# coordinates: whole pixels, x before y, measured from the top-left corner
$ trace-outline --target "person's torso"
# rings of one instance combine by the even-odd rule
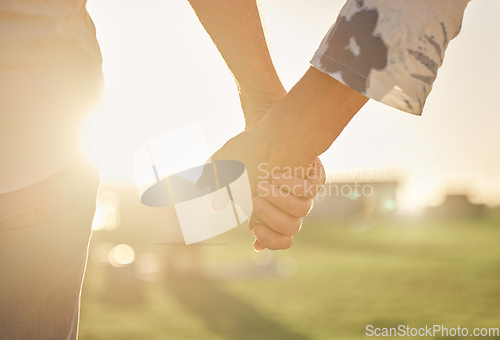
[[[76,156],[79,135],[84,117],[98,104],[102,91],[102,61],[94,26],[85,8],[86,0],[0,0],[0,192],[10,191],[33,183],[54,173]]]

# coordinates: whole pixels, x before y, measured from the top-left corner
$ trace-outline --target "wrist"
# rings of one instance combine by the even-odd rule
[[[240,97],[252,102],[275,103],[281,100],[287,93],[277,76],[266,80],[262,78],[257,80],[246,83],[236,80],[236,82],[240,96]]]
[[[278,80],[278,84],[265,90],[261,86],[257,89],[243,89],[238,84],[240,100],[245,119],[245,130],[255,125],[266,115],[270,108],[283,99],[286,94],[286,91]]]

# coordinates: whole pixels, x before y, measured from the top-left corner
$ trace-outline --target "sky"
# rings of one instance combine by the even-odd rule
[[[439,204],[446,193],[469,193],[473,202],[500,205],[500,110],[496,101],[500,94],[500,2],[496,0],[473,0],[466,10],[461,34],[449,44],[445,59],[421,117],[412,116],[371,100],[356,116],[333,145],[321,158],[331,178],[352,180],[352,173],[361,179],[375,172],[382,175],[380,179],[397,179],[401,181],[398,198],[401,211],[415,212],[425,206]],[[88,9],[95,23],[104,60],[103,68],[106,81],[105,99],[103,105],[88,121],[85,127],[84,144],[90,157],[105,159],[102,163],[103,178],[107,180],[133,181],[132,154],[139,146],[149,139],[187,124],[201,122],[209,151],[214,152],[228,139],[243,130],[243,118],[235,85],[231,75],[215,47],[185,0],[88,0]],[[262,0],[260,4],[268,41],[275,66],[285,87],[289,90],[309,67],[309,61],[327,30],[333,23],[344,2],[337,0]],[[100,136],[92,141],[89,136]]]

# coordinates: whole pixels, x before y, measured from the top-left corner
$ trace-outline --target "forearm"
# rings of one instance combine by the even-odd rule
[[[282,97],[285,91],[277,75],[270,56],[264,34],[257,6],[255,0],[188,0],[195,11],[200,21],[214,42],[233,74],[241,91],[251,97],[261,95]]]
[[[275,124],[282,127],[281,132],[289,138],[293,137],[299,140],[304,149],[312,151],[312,156],[318,156],[327,150],[357,112],[367,102],[368,98],[344,85],[335,79],[311,67],[294,87],[290,91],[287,96],[270,111]]]

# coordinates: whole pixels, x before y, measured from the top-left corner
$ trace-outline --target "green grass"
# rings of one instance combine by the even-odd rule
[[[450,223],[408,222],[379,223],[366,228],[355,228],[345,225],[331,225],[309,221],[299,234],[292,249],[273,253],[273,260],[267,265],[255,265],[253,259],[264,261],[270,254],[254,254],[250,247],[252,240],[245,229],[234,230],[210,241],[217,244],[196,247],[203,272],[212,274],[210,278],[188,277],[168,275],[164,282],[142,283],[133,292],[117,288],[106,289],[105,269],[89,264],[82,301],[80,339],[355,339],[366,339],[365,326],[370,324],[380,327],[396,327],[401,324],[417,327],[438,324],[447,327],[500,327],[500,227],[483,222]],[[152,246],[156,252],[173,250],[178,252],[185,248],[178,246]],[[284,268],[290,276],[296,267],[295,276],[283,277],[277,273],[276,267]],[[137,293],[141,293],[139,301],[130,301]]]

